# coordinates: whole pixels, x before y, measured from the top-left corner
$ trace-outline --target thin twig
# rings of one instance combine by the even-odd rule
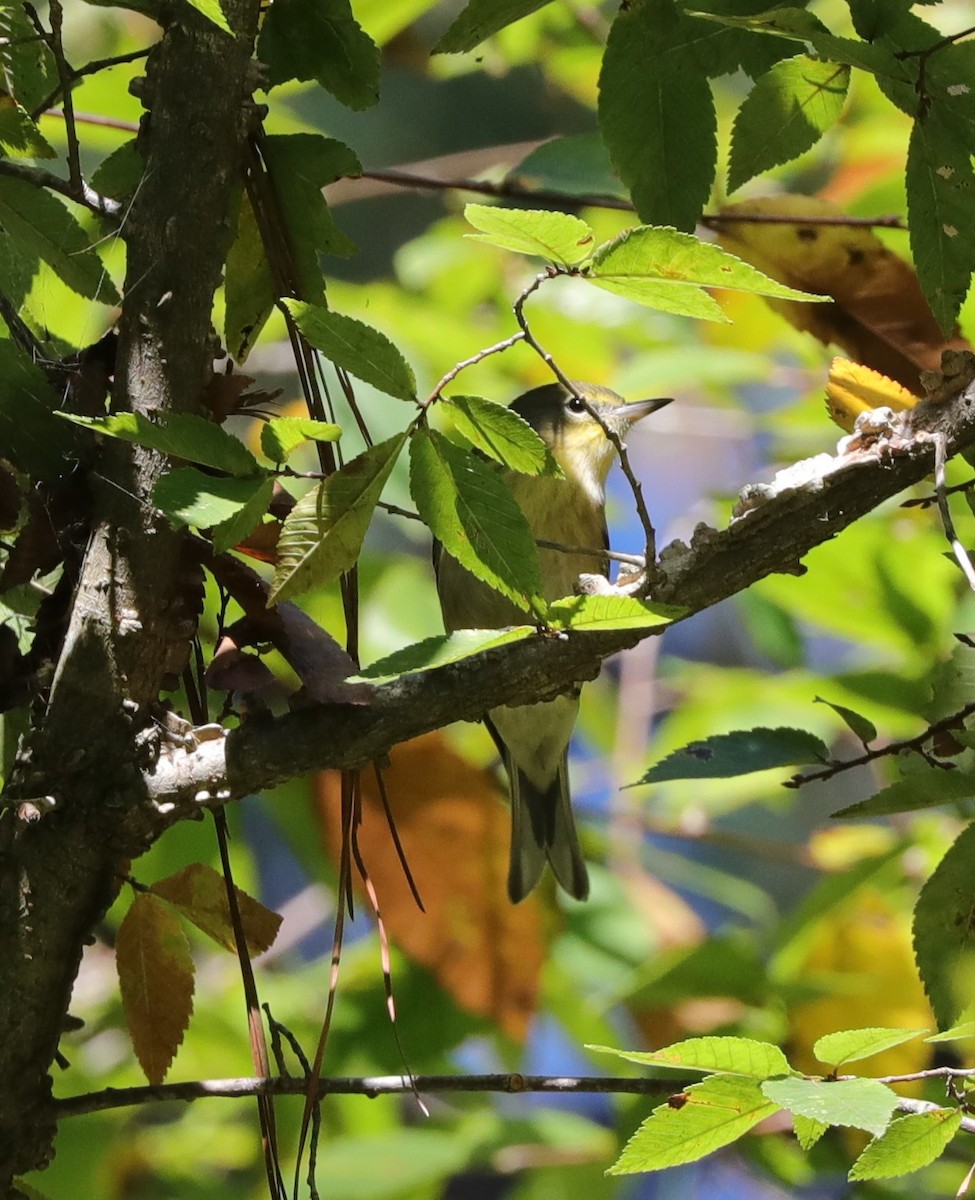
[[[70,181],[75,194],[83,194],[84,186],[80,158],[80,149],[74,117],[72,90],[74,82],[74,73],[65,56],[62,39],[63,11],[60,0],[50,0],[49,9],[51,28],[50,48],[55,61],[61,90],[67,146],[67,162]]]
[[[954,528],[947,497],[948,493],[945,474],[947,457],[945,437],[942,433],[935,433],[933,437],[935,449],[935,493],[944,531],[953,553],[971,589],[975,592],[975,569],[967,551],[960,541]]]
[[[426,407],[433,403],[440,398],[443,389],[466,368],[482,361],[491,355],[502,352],[524,340],[525,336],[524,332],[520,331],[498,342],[491,346],[479,351],[474,355],[456,364],[440,379],[428,397],[422,402],[421,407]]]
[[[33,186],[46,188],[85,206],[98,215],[116,217],[122,213],[122,206],[119,202],[99,194],[83,180],[78,191],[71,182],[44,169],[9,159],[0,159],[0,174],[29,183]]]

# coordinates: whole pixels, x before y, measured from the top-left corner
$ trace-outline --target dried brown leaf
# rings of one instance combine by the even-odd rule
[[[195,863],[153,884],[151,891],[176,907],[183,916],[224,948],[236,952],[236,946],[224,879],[216,870],[204,864]],[[275,939],[281,923],[281,916],[236,887],[237,899],[248,952],[253,957],[268,949]]]

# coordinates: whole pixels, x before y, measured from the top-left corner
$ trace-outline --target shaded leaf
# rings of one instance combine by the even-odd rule
[[[962,1115],[961,1110],[944,1108],[939,1110],[905,1116],[894,1120],[883,1134],[871,1142],[859,1156],[849,1173],[849,1180],[889,1178],[909,1173],[929,1164],[939,1157],[961,1125]]]
[[[597,132],[553,138],[535,149],[507,174],[506,180],[526,190],[553,191],[565,196],[586,195],[608,196],[619,199],[628,198],[628,194],[617,175],[602,137]]]
[[[662,782],[668,780],[696,778],[726,778],[779,767],[802,765],[828,759],[828,749],[820,739],[805,731],[787,728],[758,728],[711,737],[689,745],[669,755],[645,774],[638,783]]]
[[[351,109],[362,110],[375,104],[379,97],[380,56],[377,47],[354,18],[349,0],[274,0],[265,18],[257,44],[257,56],[267,67],[270,84],[275,85],[291,80],[316,80],[338,100]]]
[[[310,490],[294,507],[285,520],[278,541],[278,558],[269,598],[270,605],[314,587],[325,586],[350,569],[357,559],[374,509],[407,436],[404,432],[369,448]]]
[[[472,239],[524,254],[537,256],[556,263],[574,265],[588,257],[594,247],[594,236],[591,227],[579,217],[564,213],[546,210],[511,209],[501,207],[469,203],[465,207],[464,214],[467,221],[482,233],[475,235],[465,235]]]
[[[906,1030],[902,1029],[873,1027],[832,1033],[819,1038],[813,1047],[813,1051],[819,1061],[833,1067],[868,1058],[885,1050],[912,1040],[928,1031],[924,1029]]]
[[[760,1085],[763,1094],[778,1105],[792,1112],[827,1124],[857,1128],[878,1135],[883,1132],[898,1104],[898,1097],[888,1086],[871,1079],[859,1079],[830,1081],[792,1077],[785,1079],[768,1080]]]
[[[131,138],[120,145],[100,163],[91,176],[91,185],[98,194],[121,200],[132,195],[136,190],[145,172],[145,161],[139,152],[136,138]]]
[[[197,463],[237,476],[256,475],[260,469],[257,461],[243,443],[206,418],[191,414],[159,411],[152,421],[140,414],[123,412],[103,417],[82,417],[62,412],[60,416],[98,434],[108,436],[156,450],[167,455]]]
[[[31,119],[27,111],[7,92],[0,90],[0,152],[7,156],[47,159],[56,157],[56,152],[44,138],[35,122]]]
[[[619,9],[609,34],[600,72],[598,113],[601,131],[617,171],[629,190],[641,220],[658,225],[672,225],[689,232],[694,228],[709,194],[716,164],[716,116],[707,74],[690,47],[693,40],[672,0],[633,0]]]
[[[802,1149],[809,1152],[831,1127],[827,1123],[797,1114],[793,1114],[793,1130]]]
[[[138,893],[119,926],[115,949],[123,1009],[137,1058],[149,1082],[155,1084],[162,1082],[182,1041],[193,1010],[194,967],[186,937],[178,918],[163,900],[149,893]]]
[[[420,430],[410,441],[410,490],[420,515],[448,554],[475,576],[513,601],[518,607],[529,611],[542,587],[534,538],[522,512],[498,471],[455,446],[434,430]]]
[[[56,417],[59,401],[43,372],[17,344],[8,338],[0,338],[0,443],[3,447],[3,455],[16,467],[36,479],[50,479],[63,474],[78,457],[83,438],[76,429]]]
[[[432,49],[434,53],[457,53],[469,51],[490,36],[512,23],[544,7],[551,0],[468,0],[466,7],[454,20]]]
[[[783,1052],[776,1045],[747,1038],[708,1036],[688,1039],[651,1052],[641,1052],[618,1050],[602,1046],[589,1046],[588,1049],[611,1054],[629,1061],[653,1066],[727,1073],[761,1079],[790,1074],[790,1066]]]
[[[522,640],[535,635],[537,631],[534,626],[524,625],[501,630],[459,630],[449,634],[435,636],[396,651],[359,671],[356,678],[376,684],[386,683],[403,675],[431,670],[463,660],[477,654]]]
[[[975,872],[975,825],[969,825],[949,849],[923,887],[914,910],[913,927],[914,949],[918,970],[940,1026],[950,1025],[958,1019],[970,1001],[970,990],[967,983],[975,957],[975,889],[971,886]]]
[[[861,742],[866,745],[875,740],[878,735],[877,730],[873,723],[860,714],[849,708],[816,696],[814,702],[825,704],[834,711]]]
[[[759,79],[741,106],[734,122],[728,177],[728,190],[733,191],[755,176],[797,157],[813,146],[827,129],[838,121],[845,101],[850,73],[847,67],[803,55],[777,63]]]
[[[153,491],[153,501],[175,524],[192,525],[199,529],[213,529],[215,550],[219,553],[237,544],[260,520],[267,510],[273,491],[273,479],[264,475],[238,478],[216,477],[191,468],[176,468],[160,478]]]
[[[261,428],[261,447],[266,456],[276,463],[285,462],[294,450],[310,441],[321,442],[333,442],[340,438],[342,431],[339,425],[307,418],[289,417],[271,418]]]
[[[205,864],[194,863],[152,885],[151,892],[172,904],[188,920],[209,937],[229,951],[236,952],[236,947],[225,881],[221,874]],[[239,888],[235,888],[240,916],[248,952],[252,956],[257,956],[272,945],[277,935],[282,918]]]
[[[383,333],[353,318],[330,311],[320,306],[288,300],[286,304],[300,330],[312,345],[338,366],[386,394],[405,400],[414,400],[416,395],[416,381],[412,370],[398,349]]]
[[[686,610],[679,607],[623,596],[605,595],[570,596],[549,604],[545,614],[546,623],[554,628],[578,631],[609,631],[631,629],[660,629],[683,616]]]
[[[562,472],[550,450],[528,422],[510,408],[473,396],[452,396],[439,401],[440,407],[448,416],[455,429],[475,447],[489,457],[513,470],[529,475],[549,474],[561,477]]]
[[[975,777],[963,772],[931,768],[930,770],[920,771],[885,787],[868,799],[846,807],[833,814],[835,818],[853,818],[872,817],[912,811],[948,804],[975,796]]]
[[[736,1076],[717,1075],[691,1086],[680,1096],[655,1109],[626,1145],[620,1157],[606,1173],[616,1175],[656,1170],[695,1161],[736,1140],[778,1110],[779,1106],[765,1097],[757,1081]]]

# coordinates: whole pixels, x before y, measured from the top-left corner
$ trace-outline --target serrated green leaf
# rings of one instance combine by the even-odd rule
[[[0,90],[0,153],[12,157],[25,157],[47,159],[56,157],[56,153],[41,133],[38,127],[23,107],[7,92]]]
[[[272,604],[333,581],[351,568],[357,559],[372,515],[386,481],[405,443],[407,434],[401,433],[368,449],[329,476],[298,501],[283,524],[277,546],[278,559],[269,597]]]
[[[515,252],[537,256],[558,264],[575,265],[587,258],[594,247],[594,236],[591,227],[580,218],[564,213],[546,210],[513,209],[470,203],[465,206],[464,215],[468,222],[482,232],[468,237]]]
[[[229,352],[239,364],[246,360],[273,309],[277,294],[266,258],[263,242],[249,197],[244,193],[240,200],[235,235],[227,257],[224,282],[225,311],[224,318],[224,336]]]
[[[398,349],[383,333],[355,319],[318,306],[287,299],[286,304],[300,330],[312,345],[338,366],[384,393],[407,401],[416,399],[416,381],[412,370]]]
[[[945,1109],[904,1116],[893,1121],[884,1133],[869,1144],[859,1156],[847,1176],[851,1180],[890,1178],[906,1174],[925,1166],[937,1159],[959,1129],[963,1117],[960,1109]]]
[[[818,696],[814,698],[814,702],[825,704],[834,711],[861,742],[866,746],[877,738],[878,734],[875,725],[860,714],[845,706],[834,703]]]
[[[662,629],[685,614],[686,610],[677,606],[666,605],[625,596],[603,595],[570,596],[549,604],[545,613],[545,622],[555,629],[610,632],[616,630],[639,629]]]
[[[316,80],[343,104],[354,110],[363,110],[375,104],[379,97],[380,57],[378,48],[354,18],[349,0],[275,0],[265,18],[257,44],[257,57],[266,65],[271,86],[291,80]]]
[[[187,0],[193,7],[216,26],[227,33],[232,35],[233,32],[221,5],[220,0]]]
[[[803,1150],[810,1151],[829,1129],[829,1124],[797,1114],[793,1114],[793,1130],[798,1141]]]
[[[588,133],[554,138],[540,145],[508,173],[507,180],[526,190],[553,191],[565,196],[588,195],[608,196],[620,199],[627,198],[628,194],[615,171],[604,141],[598,133]]]
[[[600,72],[598,114],[602,134],[613,162],[643,221],[692,231],[710,194],[716,163],[716,120],[713,99],[706,71],[699,64],[686,28],[673,0],[633,0],[618,11],[609,34]]]
[[[727,1073],[763,1080],[773,1076],[788,1075],[792,1069],[781,1049],[773,1044],[746,1038],[726,1036],[708,1036],[688,1039],[651,1052],[628,1051],[593,1045],[586,1048],[645,1065],[686,1070]]]
[[[908,1030],[882,1027],[870,1027],[831,1033],[818,1039],[813,1047],[813,1052],[819,1061],[833,1067],[867,1058],[885,1050],[912,1040],[927,1032],[924,1028]]]
[[[760,1085],[763,1094],[778,1105],[796,1114],[829,1124],[863,1129],[877,1136],[885,1130],[898,1103],[898,1097],[888,1086],[871,1079],[859,1079],[830,1081],[792,1077],[785,1079],[768,1080]]]
[[[802,765],[828,759],[828,749],[820,739],[805,731],[788,728],[757,728],[712,737],[693,743],[671,754],[650,769],[640,780],[640,784],[690,778],[727,778],[773,768]]]
[[[93,249],[86,233],[65,205],[51,193],[16,179],[4,178],[0,180],[0,228],[27,250],[45,261],[68,288],[85,298],[110,303],[118,302],[118,294],[100,259]]]
[[[774,167],[790,161],[811,148],[839,118],[846,98],[850,74],[849,67],[802,56],[777,63],[759,79],[741,106],[734,123],[728,172],[728,190],[734,191],[750,179]]]
[[[551,0],[468,0],[467,5],[433,47],[433,53],[461,53],[471,50],[487,38],[508,25],[544,7]]]
[[[868,799],[846,807],[833,814],[835,818],[854,818],[873,817],[902,812],[918,811],[927,808],[948,804],[975,796],[975,777],[964,772],[933,768],[919,772],[885,787]]]
[[[913,933],[915,956],[921,979],[940,1026],[949,1026],[960,1017],[970,1002],[971,990],[969,986],[975,961],[975,890],[971,884],[975,874],[975,825],[969,825],[951,846],[922,889],[914,910]]]
[[[941,329],[949,336],[969,287],[975,263],[975,238],[971,218],[972,197],[975,192],[975,175],[971,163],[971,145],[959,141],[950,130],[936,120],[918,117],[909,142],[906,177],[911,248],[918,277]]]
[[[776,1112],[779,1106],[765,1098],[757,1081],[740,1077],[723,1075],[712,1077],[690,1087],[683,1093],[679,1105],[672,1101],[657,1108],[630,1139],[618,1160],[607,1172],[610,1176],[657,1170],[695,1161],[736,1140],[762,1121]]]
[[[497,462],[522,474],[562,476],[562,472],[551,452],[529,423],[511,409],[475,396],[453,396],[439,401],[441,409],[446,413],[455,429],[473,446]]]
[[[267,510],[273,491],[273,479],[264,475],[240,478],[215,477],[191,468],[177,468],[159,479],[153,493],[153,501],[175,524],[192,525],[199,529],[212,529],[215,551],[221,553],[237,544],[251,531]]]
[[[437,668],[537,635],[535,626],[523,625],[501,630],[461,630],[448,634],[432,637],[399,650],[375,662],[347,682],[353,683],[367,681],[373,684],[385,684],[401,676]]]
[[[261,428],[261,447],[264,454],[275,463],[285,462],[294,450],[310,441],[321,442],[335,442],[341,437],[342,430],[339,425],[305,418],[289,417],[271,418]]]
[[[458,448],[434,430],[421,430],[412,438],[410,450],[410,490],[419,513],[445,550],[474,576],[509,598],[520,608],[528,611],[536,605],[535,598],[542,589],[534,538],[522,512],[498,470]]]
[[[0,444],[3,456],[19,469],[35,479],[52,479],[71,470],[77,458],[82,436],[66,422],[57,419],[58,398],[41,369],[11,339],[0,337]]]
[[[27,112],[34,111],[59,83],[58,69],[47,39],[38,37],[38,32],[21,4],[6,3],[0,10],[0,68],[6,89]]]
[[[95,433],[116,438],[238,476],[254,475],[260,471],[257,460],[243,444],[215,423],[194,414],[162,412],[154,422],[137,413],[120,413],[102,417],[83,417],[65,413],[58,415]]]
[[[965,1020],[940,1033],[928,1037],[924,1039],[926,1043],[950,1042],[975,1037],[975,1019],[971,1020]]]
[[[120,145],[100,163],[91,176],[91,185],[98,194],[120,200],[127,198],[135,192],[145,172],[145,161],[139,152],[136,138],[132,138]]]

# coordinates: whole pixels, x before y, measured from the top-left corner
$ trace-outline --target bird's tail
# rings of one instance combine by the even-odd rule
[[[538,883],[547,861],[561,887],[576,899],[586,899],[589,889],[589,879],[577,834],[571,807],[568,783],[567,760],[563,757],[557,775],[547,789],[541,790],[507,757],[507,763],[511,788],[512,816],[512,838],[508,885],[510,899],[514,904],[525,898]]]

